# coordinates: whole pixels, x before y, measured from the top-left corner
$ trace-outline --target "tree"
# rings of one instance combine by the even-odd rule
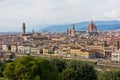
[[[14,63],[7,63],[7,64],[4,70],[4,77],[8,79],[9,80],[16,80],[16,78],[14,72]]]
[[[43,60],[41,61],[40,57],[38,60],[39,65],[38,63],[38,67],[39,66],[38,70],[40,77],[41,80],[58,80],[58,72],[54,65],[49,62],[51,61],[47,60]]]
[[[32,80],[30,79],[34,80],[34,77],[37,75],[34,74],[37,69],[36,60],[34,58],[30,57],[23,57],[21,58],[20,58],[16,60],[13,62],[7,64],[4,70],[4,75],[6,79],[15,80]]]
[[[49,61],[44,59],[31,57],[30,56],[28,57],[24,57],[17,59],[16,60],[12,62],[7,64],[4,70],[4,75],[5,79],[12,80],[41,80],[39,79],[44,80],[57,80],[58,76],[57,74],[57,70],[54,65],[50,64],[50,63]]]
[[[66,69],[66,65],[67,65],[66,61],[62,59],[52,59],[50,62],[56,67],[59,73],[64,72],[62,71]]]
[[[116,71],[112,70],[114,71],[109,71],[104,73],[103,78],[105,80],[120,80],[120,71]]]
[[[61,73],[62,80],[75,80],[75,71],[72,69],[68,69],[64,70],[62,74]]]
[[[64,80],[97,80],[97,75],[95,70],[94,69],[93,65],[92,64],[88,62],[80,61],[73,60],[69,62],[68,61],[68,65],[67,69],[68,67],[67,71],[63,72],[64,75],[63,76]],[[68,74],[69,71],[70,74]],[[66,77],[68,78],[65,78]]]
[[[5,63],[0,61],[0,77],[3,77],[3,68],[5,67]]]

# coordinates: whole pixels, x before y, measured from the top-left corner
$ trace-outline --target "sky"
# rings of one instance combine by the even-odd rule
[[[86,21],[90,21],[91,19],[94,21],[111,20],[120,20],[120,4],[119,6],[120,0],[0,0],[0,32],[6,32],[17,31],[21,31],[22,23],[25,22],[26,24],[27,30],[29,31],[34,29],[36,31],[43,27],[47,26],[45,25],[61,24],[74,23]]]

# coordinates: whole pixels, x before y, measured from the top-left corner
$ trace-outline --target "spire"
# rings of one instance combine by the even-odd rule
[[[32,33],[34,33],[34,30],[32,30]]]
[[[71,36],[75,36],[75,26],[76,25],[72,24],[71,29]]]
[[[66,33],[68,36],[69,32],[68,27]]]
[[[71,30],[75,30],[75,25],[73,24],[72,23]]]

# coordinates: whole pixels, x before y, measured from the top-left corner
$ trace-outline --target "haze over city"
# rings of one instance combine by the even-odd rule
[[[47,25],[58,24],[74,23],[79,22],[85,21],[89,21],[92,19],[96,21],[113,20],[120,20],[120,11],[119,0],[103,0],[105,1],[99,0],[0,0],[0,29],[1,27],[0,32],[13,31],[18,31],[21,29],[21,25],[24,21],[25,22],[28,29],[29,30],[34,29],[36,30],[41,28]]]

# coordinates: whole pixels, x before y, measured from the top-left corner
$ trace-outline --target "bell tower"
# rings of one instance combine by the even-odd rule
[[[26,32],[26,28],[25,23],[23,23],[22,28],[22,33],[25,34]]]
[[[72,24],[71,29],[71,36],[75,36],[75,26],[76,25]]]

